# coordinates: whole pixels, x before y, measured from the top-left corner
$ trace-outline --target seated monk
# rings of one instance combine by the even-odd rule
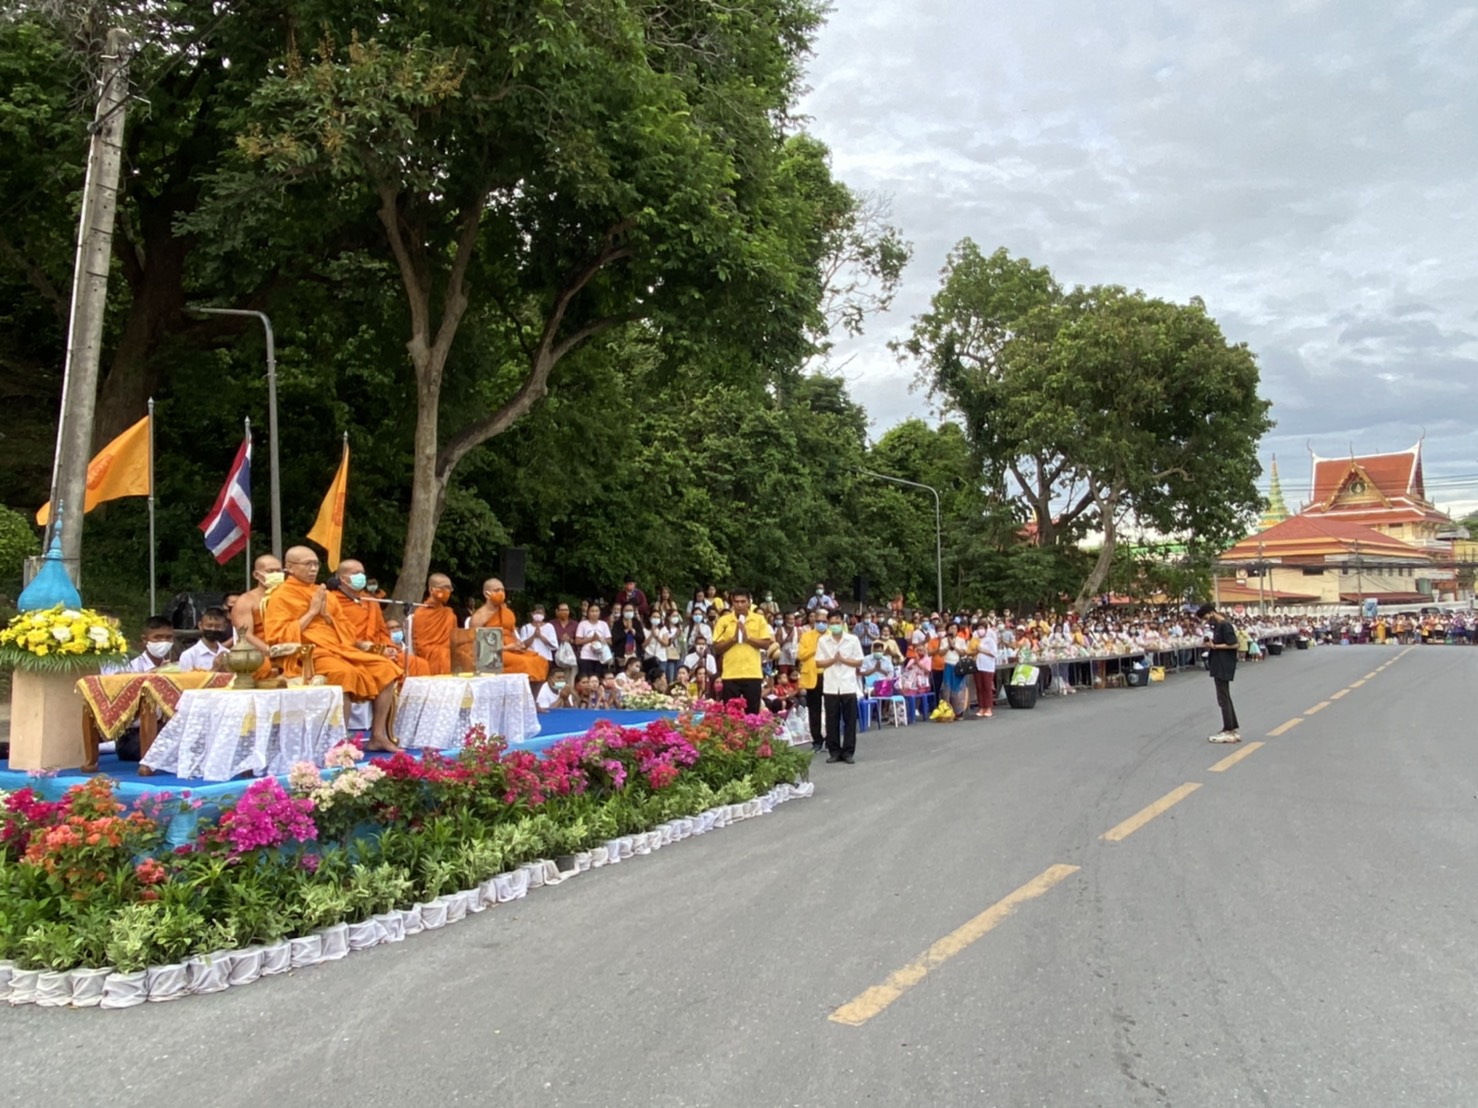
[[[255,559],[253,566],[253,578],[256,583],[252,589],[236,597],[229,609],[228,614],[237,637],[257,649],[265,659],[262,665],[253,675],[254,680],[264,680],[271,676],[275,668],[282,676],[297,676],[302,671],[297,651],[278,651],[278,656],[274,658],[264,630],[263,613],[267,596],[282,582],[285,576],[280,560],[274,554],[266,553]]]
[[[506,593],[502,582],[494,577],[484,583],[484,604],[471,616],[472,629],[488,627],[499,628],[503,633],[503,650],[502,659],[504,672],[523,674],[534,684],[542,683],[547,677],[549,662],[538,652],[524,645],[517,635],[515,618],[511,608],[506,605]]]
[[[399,749],[387,730],[401,672],[399,666],[382,655],[358,649],[340,596],[315,583],[320,561],[310,548],[296,547],[287,550],[285,559],[286,579],[268,596],[264,613],[265,640],[271,644],[297,642],[313,644],[314,672],[342,688],[347,699],[373,701],[371,736],[367,750],[392,752]]]
[[[400,642],[394,641],[384,618],[381,605],[368,597],[366,575],[362,563],[354,559],[342,559],[337,569],[343,616],[359,649],[380,653],[403,667],[408,676],[429,676],[431,671],[424,659],[407,655]]]
[[[429,579],[425,605],[416,609],[412,617],[412,649],[415,655],[425,660],[432,675],[445,675],[452,673],[451,656],[451,643],[452,631],[458,628],[458,616],[450,604],[451,580],[443,574],[433,574]]]

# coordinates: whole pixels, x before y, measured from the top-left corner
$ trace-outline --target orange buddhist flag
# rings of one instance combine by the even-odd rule
[[[150,495],[150,417],[146,416],[106,445],[90,462],[87,470],[84,512],[90,511],[100,503],[125,497]],[[51,506],[49,501],[39,509],[36,515],[37,524],[48,525]]]
[[[307,533],[307,538],[324,549],[327,555],[327,565],[330,572],[335,571],[339,562],[342,544],[349,461],[349,449],[346,434],[344,443],[342,460],[335,477],[321,506],[314,527]]]

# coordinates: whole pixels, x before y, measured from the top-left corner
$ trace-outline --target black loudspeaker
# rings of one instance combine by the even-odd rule
[[[867,574],[859,574],[854,578],[853,587],[853,591],[855,600],[858,605],[866,605],[868,601],[869,579]]]
[[[503,551],[502,579],[507,592],[522,592],[526,586],[526,572],[527,552],[525,547],[510,547]]]

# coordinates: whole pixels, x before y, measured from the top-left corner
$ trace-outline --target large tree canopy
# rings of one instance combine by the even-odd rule
[[[1130,517],[1141,527],[1216,547],[1237,539],[1258,507],[1256,444],[1271,426],[1253,355],[1244,345],[1229,343],[1199,301],[1178,305],[1112,286],[1064,290],[1047,271],[999,250],[987,258],[967,239],[953,251],[930,310],[919,317],[902,349],[919,360],[923,381],[962,417],[991,482],[1030,511],[1037,542],[1048,548],[1074,543],[1090,531],[1103,535],[1098,557],[1076,591],[1079,610],[1087,607],[1109,575],[1120,527]]]

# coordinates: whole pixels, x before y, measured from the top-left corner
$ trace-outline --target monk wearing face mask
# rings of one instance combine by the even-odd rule
[[[264,620],[264,611],[267,599],[271,592],[283,583],[285,575],[282,563],[274,554],[266,553],[255,559],[253,566],[254,587],[238,597],[232,606],[229,615],[238,639],[257,649],[265,660],[253,677],[259,681],[270,677],[275,665],[283,677],[300,676],[301,666],[297,655],[289,654],[272,659],[269,655],[271,649],[266,639]]]
[[[483,591],[484,603],[471,617],[471,628],[497,628],[503,631],[503,670],[505,674],[522,674],[536,684],[544,681],[548,673],[548,663],[540,654],[523,645],[516,632],[516,620],[511,608],[506,602],[506,592],[502,581],[496,578],[485,581]]]
[[[456,612],[450,606],[451,580],[443,574],[433,574],[429,579],[425,606],[415,610],[412,627],[412,648],[416,656],[425,660],[432,675],[443,675],[451,673],[451,637],[458,624]]]
[[[357,560],[346,558],[340,561],[337,571],[341,601],[342,617],[360,649],[380,653],[403,667],[408,676],[430,676],[430,668],[423,659],[405,655],[401,643],[394,640],[384,618],[381,605],[369,598],[367,577],[363,564]]]

